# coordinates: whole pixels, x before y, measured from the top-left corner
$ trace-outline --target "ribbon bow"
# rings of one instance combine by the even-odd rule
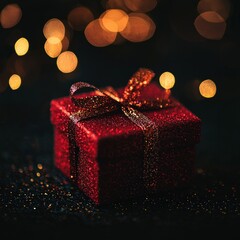
[[[70,96],[73,103],[81,109],[76,112],[72,113],[70,117],[74,124],[84,119],[95,117],[104,114],[115,111],[120,109],[133,123],[140,127],[143,132],[144,138],[144,161],[143,165],[144,171],[143,176],[145,185],[147,188],[155,186],[155,182],[157,171],[156,160],[158,159],[159,153],[157,146],[158,142],[158,129],[155,123],[139,111],[144,110],[159,109],[173,106],[173,102],[169,99],[163,99],[157,98],[153,100],[140,100],[139,98],[143,89],[149,84],[155,75],[153,71],[141,67],[130,79],[121,97],[111,86],[101,90],[85,82],[78,82],[73,84],[70,89]],[[73,95],[82,88],[90,88],[95,90],[97,95],[81,98],[77,98]],[[76,174],[77,162],[77,158],[73,166],[73,178],[77,178]],[[70,126],[70,130],[74,129]]]

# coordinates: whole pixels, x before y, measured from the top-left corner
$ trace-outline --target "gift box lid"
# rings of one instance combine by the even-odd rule
[[[76,142],[85,152],[85,154],[94,154],[98,159],[115,158],[120,158],[127,154],[137,157],[142,154],[142,147],[144,143],[143,131],[122,113],[121,109],[113,112],[79,121],[75,125],[75,134]],[[193,146],[200,141],[201,119],[195,115],[182,104],[171,96],[172,101],[174,102],[175,106],[157,110],[145,111],[141,112],[158,126],[159,134],[159,148],[170,149],[175,148],[173,149],[189,146]],[[70,97],[64,97],[52,100],[50,105],[51,121],[53,125],[54,125],[67,136],[68,134],[68,125],[71,120],[71,114],[80,110],[84,111],[87,109],[81,109],[74,105]],[[141,98],[145,99],[160,98],[164,97],[165,92],[154,82],[142,90]],[[76,98],[83,98],[96,95],[96,91],[92,91],[76,95]],[[123,88],[115,90],[121,95],[123,91]]]

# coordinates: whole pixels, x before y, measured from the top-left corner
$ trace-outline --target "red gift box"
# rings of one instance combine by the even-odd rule
[[[98,101],[98,97],[91,102],[88,106],[77,106],[76,101],[84,101],[100,94],[97,90],[76,95],[75,98],[67,97],[52,100],[50,109],[51,113],[51,121],[54,127],[54,160],[55,166],[63,172],[68,178],[73,180],[84,193],[97,204],[103,204],[133,198],[162,190],[171,189],[176,187],[185,185],[192,177],[194,173],[195,153],[195,146],[200,141],[201,120],[175,99],[171,97],[166,101],[172,103],[153,109],[146,109],[140,110],[140,118],[146,118],[157,127],[154,131],[142,128],[137,124],[126,116],[120,108],[107,110],[107,113],[102,114],[98,112],[92,116],[80,120],[75,118],[76,113],[83,114],[90,111],[94,112],[94,100]],[[140,99],[164,99],[166,93],[157,84],[153,83],[142,89]],[[120,95],[124,95],[124,89],[118,89],[116,92]],[[108,100],[105,104],[112,104]],[[153,150],[153,155],[149,154]],[[107,106],[101,106],[103,109]]]

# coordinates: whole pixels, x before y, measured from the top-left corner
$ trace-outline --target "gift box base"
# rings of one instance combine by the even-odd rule
[[[95,204],[99,205],[132,199],[143,196],[147,194],[153,194],[164,190],[168,190],[183,186],[190,181],[194,173],[195,146],[188,146],[183,148],[161,151],[160,157],[155,165],[157,167],[153,187],[145,187],[143,172],[143,162],[133,156],[127,157],[127,156],[117,161],[113,159],[112,160],[104,161],[104,159],[97,161],[86,154],[81,154],[81,158],[79,158],[78,172],[79,172],[75,183]],[[54,156],[55,166],[68,178],[72,180],[70,168],[70,151],[69,140],[67,136],[57,128],[54,128],[54,134],[55,154]]]

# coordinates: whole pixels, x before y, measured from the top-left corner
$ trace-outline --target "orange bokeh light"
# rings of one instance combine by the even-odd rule
[[[56,18],[53,18],[49,20],[45,23],[43,30],[43,33],[46,39],[51,38],[51,43],[56,43],[60,41],[64,38],[65,34],[65,28],[64,24],[60,20]]]
[[[16,74],[13,74],[9,79],[9,85],[12,90],[17,90],[21,85],[21,83],[22,81],[20,76]]]
[[[226,20],[228,18],[231,6],[229,0],[200,0],[197,7],[198,11],[200,14],[204,12],[210,11],[214,11],[218,13],[222,17]]]
[[[52,43],[49,39],[51,38],[48,38],[45,43],[44,46],[45,51],[48,56],[52,58],[55,58],[61,53],[62,49],[62,43],[60,42],[56,43]]]
[[[84,29],[87,25],[87,24],[93,20],[94,20],[94,16],[90,9],[86,7],[81,6],[79,7],[73,8],[69,13],[67,18],[68,20],[69,25],[75,30],[78,31],[84,30]]]
[[[127,25],[129,17],[128,16],[123,10],[117,9],[112,9],[105,11],[99,18],[101,26],[105,29],[112,32],[120,32],[124,30],[124,29]]]
[[[206,12],[205,12],[199,15],[204,19],[204,20],[210,23],[221,23],[226,21],[216,12],[214,11],[208,11]]]
[[[99,19],[97,19],[89,23],[85,29],[84,33],[87,40],[91,45],[98,47],[103,47],[107,46],[111,44],[115,41],[117,34],[118,33],[108,31],[102,28]]]
[[[157,0],[123,0],[127,8],[134,12],[148,12],[152,10],[156,7],[157,4]]]
[[[15,26],[21,19],[22,15],[22,11],[18,4],[8,4],[2,9],[0,17],[0,22],[3,28],[11,28]]]
[[[226,28],[226,23],[224,19],[216,12],[212,11],[208,11],[201,14],[195,19],[194,24],[195,27],[198,33],[203,37],[207,39],[216,40],[220,40],[224,35]]]
[[[19,56],[23,56],[24,55],[28,52],[29,48],[29,43],[27,39],[22,37],[23,38],[18,39],[15,44],[14,46],[16,54]]]
[[[124,38],[132,42],[140,42],[145,41],[149,39],[154,35],[156,28],[156,26],[152,19],[147,15],[143,13],[131,13],[130,15],[129,13],[129,18],[128,23],[125,29],[121,32],[120,33]]]
[[[208,79],[203,81],[202,81],[200,85],[199,86],[199,91],[201,95],[202,96],[206,98],[211,98],[215,96],[216,94],[217,89],[216,85],[212,80]]]
[[[165,72],[161,74],[159,78],[159,82],[161,86],[165,89],[169,89],[173,88],[173,87],[175,84],[175,76],[170,72]]]
[[[64,73],[68,73],[73,72],[76,68],[78,64],[78,60],[76,55],[73,52],[69,51],[65,51],[60,54],[57,59],[57,66],[60,71]]]

